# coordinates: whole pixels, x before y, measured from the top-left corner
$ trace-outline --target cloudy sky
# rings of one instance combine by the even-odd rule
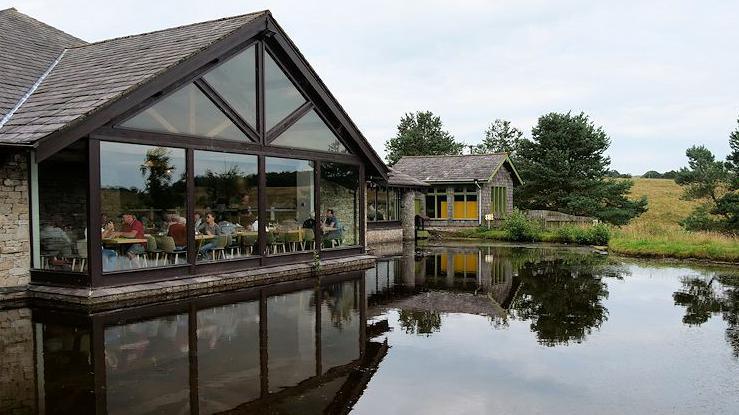
[[[90,42],[269,8],[378,152],[384,156],[384,140],[394,135],[399,118],[406,112],[428,109],[441,116],[446,128],[459,139],[471,143],[479,142],[487,125],[497,117],[510,120],[528,135],[539,115],[549,112],[584,111],[612,137],[612,168],[638,174],[650,169],[667,170],[685,165],[684,150],[692,144],[705,144],[723,159],[728,151],[728,133],[736,127],[739,110],[739,24],[739,2],[714,0],[694,1],[482,1],[383,1],[224,1],[212,0],[146,1],[0,0],[0,8],[12,7]]]

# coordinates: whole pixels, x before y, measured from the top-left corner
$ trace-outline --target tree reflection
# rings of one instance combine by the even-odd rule
[[[733,355],[739,358],[739,275],[717,275],[708,280],[698,277],[686,277],[682,279],[683,288],[672,295],[676,305],[684,306],[686,310],[682,320],[685,325],[696,326],[705,323],[714,315],[721,314],[723,319],[727,324],[725,336],[733,351]]]
[[[399,310],[399,322],[401,327],[405,332],[407,334],[416,334],[429,336],[435,332],[439,332],[441,327],[441,313],[429,311]]]
[[[581,260],[566,259],[553,259],[526,263],[519,268],[519,276],[522,282],[518,297],[513,302],[511,306],[517,318],[531,320],[530,329],[536,333],[539,343],[548,346],[553,346],[573,342],[580,343],[595,329],[599,328],[603,322],[607,320],[608,312],[601,302],[608,297],[607,283],[603,282],[603,277],[620,277],[621,272],[617,269],[597,260],[581,257]]]

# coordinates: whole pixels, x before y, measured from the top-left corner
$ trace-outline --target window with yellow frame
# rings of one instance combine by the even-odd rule
[[[478,220],[478,201],[477,188],[474,186],[465,186],[463,187],[454,187],[454,194],[453,218],[463,220]]]

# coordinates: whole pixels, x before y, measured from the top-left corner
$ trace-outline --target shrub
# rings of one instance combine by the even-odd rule
[[[531,220],[523,213],[518,210],[514,210],[504,221],[503,228],[508,238],[513,241],[526,242],[533,242],[541,239],[542,230],[538,221]]]
[[[598,224],[586,227],[573,225],[565,225],[555,231],[555,241],[563,243],[571,243],[583,245],[607,245],[610,238],[610,230],[608,226],[604,224]]]
[[[593,245],[599,245],[603,246],[607,245],[610,239],[611,235],[610,228],[605,224],[600,223],[594,225],[588,229],[589,239],[588,244]]]

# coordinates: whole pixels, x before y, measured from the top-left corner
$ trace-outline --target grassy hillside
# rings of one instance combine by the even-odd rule
[[[681,200],[682,190],[672,179],[650,179],[636,178],[632,194],[634,198],[646,195],[649,201],[649,210],[630,224],[615,233],[609,244],[611,251],[627,255],[705,259],[721,261],[739,262],[739,239],[713,233],[687,232],[681,229],[678,222],[689,214],[698,202]]]

